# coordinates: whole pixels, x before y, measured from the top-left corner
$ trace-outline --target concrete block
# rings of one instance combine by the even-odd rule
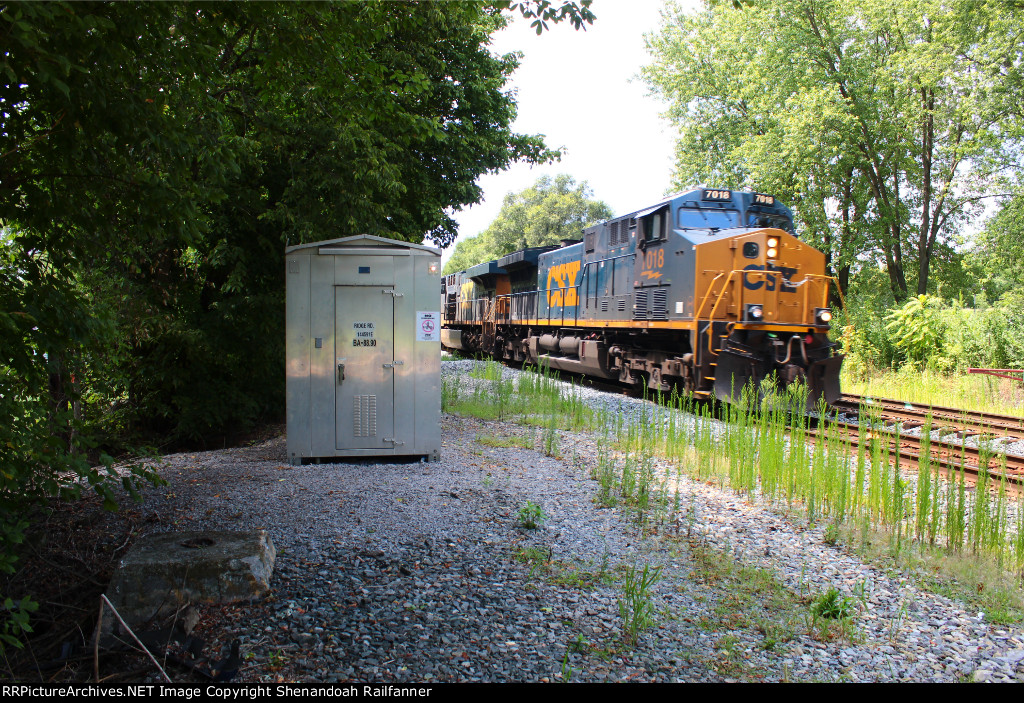
[[[276,555],[275,547],[264,530],[247,532],[180,532],[149,535],[134,545],[120,562],[111,581],[107,596],[123,619],[133,628],[150,622],[154,625],[188,603],[227,603],[259,599],[268,593]],[[105,615],[103,623],[109,627],[110,623]]]

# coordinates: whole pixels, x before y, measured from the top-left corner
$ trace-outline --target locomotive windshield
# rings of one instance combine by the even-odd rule
[[[677,229],[695,228],[706,229],[727,229],[739,226],[739,212],[735,210],[680,208],[677,211]]]
[[[785,231],[793,232],[793,228],[789,219],[783,216],[762,213],[748,212],[746,227],[769,227],[781,229]]]

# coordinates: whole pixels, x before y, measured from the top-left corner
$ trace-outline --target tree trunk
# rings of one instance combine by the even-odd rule
[[[932,239],[931,234],[932,215],[931,210],[932,188],[932,176],[934,137],[934,91],[921,88],[923,116],[922,124],[922,142],[921,153],[922,173],[921,194],[922,198],[918,245],[918,271],[917,294],[925,294],[927,290]]]

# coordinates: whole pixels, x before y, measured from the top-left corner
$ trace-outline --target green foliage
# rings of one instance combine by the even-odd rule
[[[618,602],[619,612],[623,622],[623,638],[629,644],[634,645],[642,632],[656,624],[656,612],[652,598],[652,590],[661,578],[662,566],[652,568],[646,563],[641,571],[634,563],[626,569],[622,584],[622,596]]]
[[[0,624],[0,648],[6,646],[23,647],[19,636],[33,632],[29,622],[30,613],[35,612],[38,608],[38,604],[26,598],[16,602],[9,598],[4,598],[3,610],[8,614]]]
[[[847,618],[854,614],[856,607],[854,599],[842,596],[841,592],[833,587],[818,596],[811,604],[811,611],[814,616],[821,618],[839,620]]]
[[[886,330],[893,336],[896,348],[902,353],[907,361],[916,365],[922,365],[939,350],[939,343],[941,336],[940,324],[935,309],[937,301],[929,295],[920,295],[910,299],[902,306],[892,311],[887,317]]]
[[[776,193],[794,207],[806,239],[825,251],[832,269],[843,279],[869,267],[886,271],[886,286],[901,303],[915,287],[919,295],[931,291],[932,266],[942,260],[952,262],[942,275],[956,279],[958,229],[976,214],[981,197],[1001,191],[1004,158],[1011,157],[1022,132],[1020,57],[1023,7],[994,0],[972,3],[919,2],[782,0],[774,3],[710,3],[694,14],[670,2],[660,31],[647,39],[655,61],[643,71],[647,82],[670,103],[667,116],[678,127],[675,186],[706,182]]]
[[[823,537],[823,541],[830,546],[835,546],[838,544],[840,533],[838,524],[834,522],[827,525]]]
[[[1017,288],[1024,279],[1024,195],[1019,192],[1007,201],[977,236],[977,245],[968,255],[968,265],[975,269],[980,289],[972,292],[981,293],[990,301],[994,301]]]
[[[596,222],[610,218],[614,214],[604,202],[593,200],[591,192],[585,181],[578,186],[570,176],[561,174],[553,178],[544,175],[532,186],[519,193],[506,195],[499,215],[483,233],[458,243],[444,270],[445,274],[461,270],[524,248],[560,243],[564,239],[579,239],[584,228]]]
[[[888,307],[875,300],[855,296],[851,301],[849,316],[840,336],[847,358],[844,364],[844,374],[855,380],[865,380],[874,369],[896,368],[906,363],[917,369],[927,368],[940,373],[964,373],[969,368],[1024,368],[1024,295],[1012,288],[990,305],[968,307],[959,298],[947,303],[936,296],[924,295],[911,298],[900,307]]]
[[[548,23],[567,21],[579,28],[593,21],[588,2],[500,1],[484,3],[126,3],[92,2],[8,3],[0,5],[0,104],[4,105],[0,149],[0,410],[7,419],[0,427],[0,569],[11,572],[29,507],[54,496],[74,497],[86,486],[114,508],[119,484],[133,498],[155,474],[143,467],[114,470],[110,455],[140,440],[159,442],[204,441],[283,415],[284,275],[281,258],[284,245],[364,232],[416,242],[427,235],[444,247],[456,237],[451,212],[480,199],[476,178],[520,160],[540,164],[556,157],[539,136],[512,132],[516,102],[504,86],[517,65],[516,55],[495,56],[488,48],[491,34],[508,22],[508,9]],[[8,609],[8,637],[21,632],[26,606]]]
[[[542,525],[546,518],[542,508],[538,505],[528,500],[519,509],[517,515],[517,519],[522,526],[527,529],[536,529]]]

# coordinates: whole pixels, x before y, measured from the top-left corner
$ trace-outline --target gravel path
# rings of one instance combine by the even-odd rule
[[[246,661],[238,681],[667,681],[891,681],[1024,680],[1024,631],[994,626],[951,600],[922,591],[900,574],[888,574],[823,541],[822,529],[811,529],[715,487],[681,478],[675,521],[656,530],[639,529],[626,510],[595,505],[596,485],[586,468],[597,452],[591,437],[561,434],[562,458],[550,458],[531,448],[491,446],[488,438],[534,439],[530,430],[446,415],[442,421],[442,460],[435,463],[287,465],[283,437],[249,448],[168,456],[162,473],[172,483],[143,506],[172,530],[266,528],[279,550],[272,597],[261,603],[205,611],[202,629],[215,648],[238,636]],[[652,589],[657,624],[626,645],[619,609],[625,571],[631,565],[661,567],[661,579]],[[807,598],[833,586],[860,605],[846,633],[809,634]],[[522,528],[516,514],[527,500],[540,505],[548,518],[540,530]],[[594,394],[587,402],[639,403],[618,397]],[[768,611],[773,587],[788,604]],[[472,362],[445,362],[442,373],[454,373]]]

